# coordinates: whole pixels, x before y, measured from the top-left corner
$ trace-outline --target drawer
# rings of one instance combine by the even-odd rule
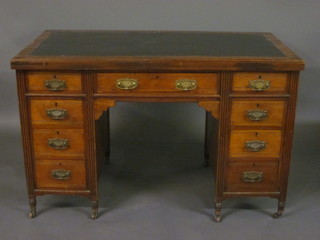
[[[82,101],[78,100],[30,100],[31,110],[31,119],[33,125],[60,125],[58,126],[66,125],[70,127],[82,127],[83,123]]]
[[[135,94],[161,93],[184,94],[188,95],[189,93],[193,95],[202,94],[207,94],[214,95],[218,93],[218,75],[214,73],[207,74],[185,73],[161,73],[157,74],[149,73],[99,73],[97,76],[96,92],[103,94],[121,95],[122,94]]]
[[[243,164],[230,164],[228,167],[227,174],[226,187],[225,191],[230,192],[275,192],[279,191],[278,186],[278,182],[279,168],[278,164],[261,164],[257,163],[251,164]]]
[[[288,79],[286,73],[262,73],[242,72],[238,72],[233,74],[233,84],[232,89],[233,91],[248,92],[264,93],[273,92],[287,92],[287,85]]]
[[[47,160],[49,161],[36,161],[35,170],[36,188],[41,189],[51,188],[64,189],[86,189],[86,177],[85,162],[83,161],[76,162],[72,161],[61,160],[53,161]]]
[[[77,73],[43,72],[29,72],[27,76],[27,91],[34,93],[52,93],[57,94],[62,93],[60,94],[73,93],[82,93],[82,88],[81,73]]]
[[[278,158],[280,155],[282,132],[277,130],[231,130],[230,145],[230,157],[235,157],[256,158],[254,159],[263,158]]]
[[[260,125],[263,126],[282,126],[284,118],[285,106],[286,101],[271,101],[249,100],[251,101],[245,100],[246,101],[240,100],[235,100],[232,102],[231,115],[231,125],[244,126]]]
[[[33,129],[33,140],[35,159],[58,159],[62,158],[75,159],[84,159],[84,135],[82,129],[61,129],[57,130],[53,129]]]

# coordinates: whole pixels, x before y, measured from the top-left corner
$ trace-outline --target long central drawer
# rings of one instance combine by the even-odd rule
[[[218,76],[216,73],[197,74],[198,73],[98,73],[97,76],[96,89],[96,93],[103,94],[119,95],[124,94],[142,94],[159,93],[184,94],[188,95],[189,93],[193,95],[204,94],[217,95],[219,91]]]

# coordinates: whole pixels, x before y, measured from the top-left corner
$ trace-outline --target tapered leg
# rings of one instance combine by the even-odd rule
[[[105,152],[105,165],[109,165],[110,163],[110,111],[109,109],[106,113],[105,122],[105,134],[104,132],[105,138],[106,149]]]
[[[36,197],[30,197],[29,200],[30,209],[29,218],[34,218],[36,215]]]
[[[208,111],[206,111],[205,124],[205,135],[204,152],[204,160],[203,165],[204,167],[208,167],[209,165],[209,150],[208,143],[209,145],[208,136],[209,138],[208,129],[208,119],[209,115]]]
[[[109,165],[110,163],[110,149],[108,148],[105,152],[105,156],[104,163],[105,165]]]
[[[277,212],[272,215],[274,217],[272,218],[277,218],[281,216],[282,215],[284,211],[285,203],[284,201],[278,201],[278,208]]]
[[[216,202],[215,205],[215,218],[216,222],[220,222],[221,220],[221,215],[222,203],[220,202]]]
[[[92,219],[96,219],[98,216],[98,200],[92,200],[92,208],[91,217]]]

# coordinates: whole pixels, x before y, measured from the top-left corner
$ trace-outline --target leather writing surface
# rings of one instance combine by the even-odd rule
[[[128,31],[75,31],[69,32],[59,31],[55,31],[36,48],[31,54],[35,56],[133,56],[145,56],[149,57],[156,56],[196,56],[219,57],[230,57],[234,56],[241,57],[286,57],[277,47],[262,34],[250,33],[227,33],[193,32],[150,32]]]

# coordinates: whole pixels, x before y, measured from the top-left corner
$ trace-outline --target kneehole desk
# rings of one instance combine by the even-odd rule
[[[270,33],[195,32],[129,31],[46,31],[11,60],[11,67],[16,70],[26,175],[30,206],[30,217],[36,216],[36,197],[45,194],[73,194],[88,197],[92,202],[92,218],[98,218],[98,180],[101,161],[109,154],[109,109],[119,102],[194,102],[206,110],[205,163],[211,166],[214,172],[215,190],[215,219],[219,222],[221,218],[221,204],[227,198],[244,196],[257,197],[270,197],[278,199],[278,210],[272,215],[277,218],[283,213],[286,197],[299,73],[304,67],[304,62]]]

